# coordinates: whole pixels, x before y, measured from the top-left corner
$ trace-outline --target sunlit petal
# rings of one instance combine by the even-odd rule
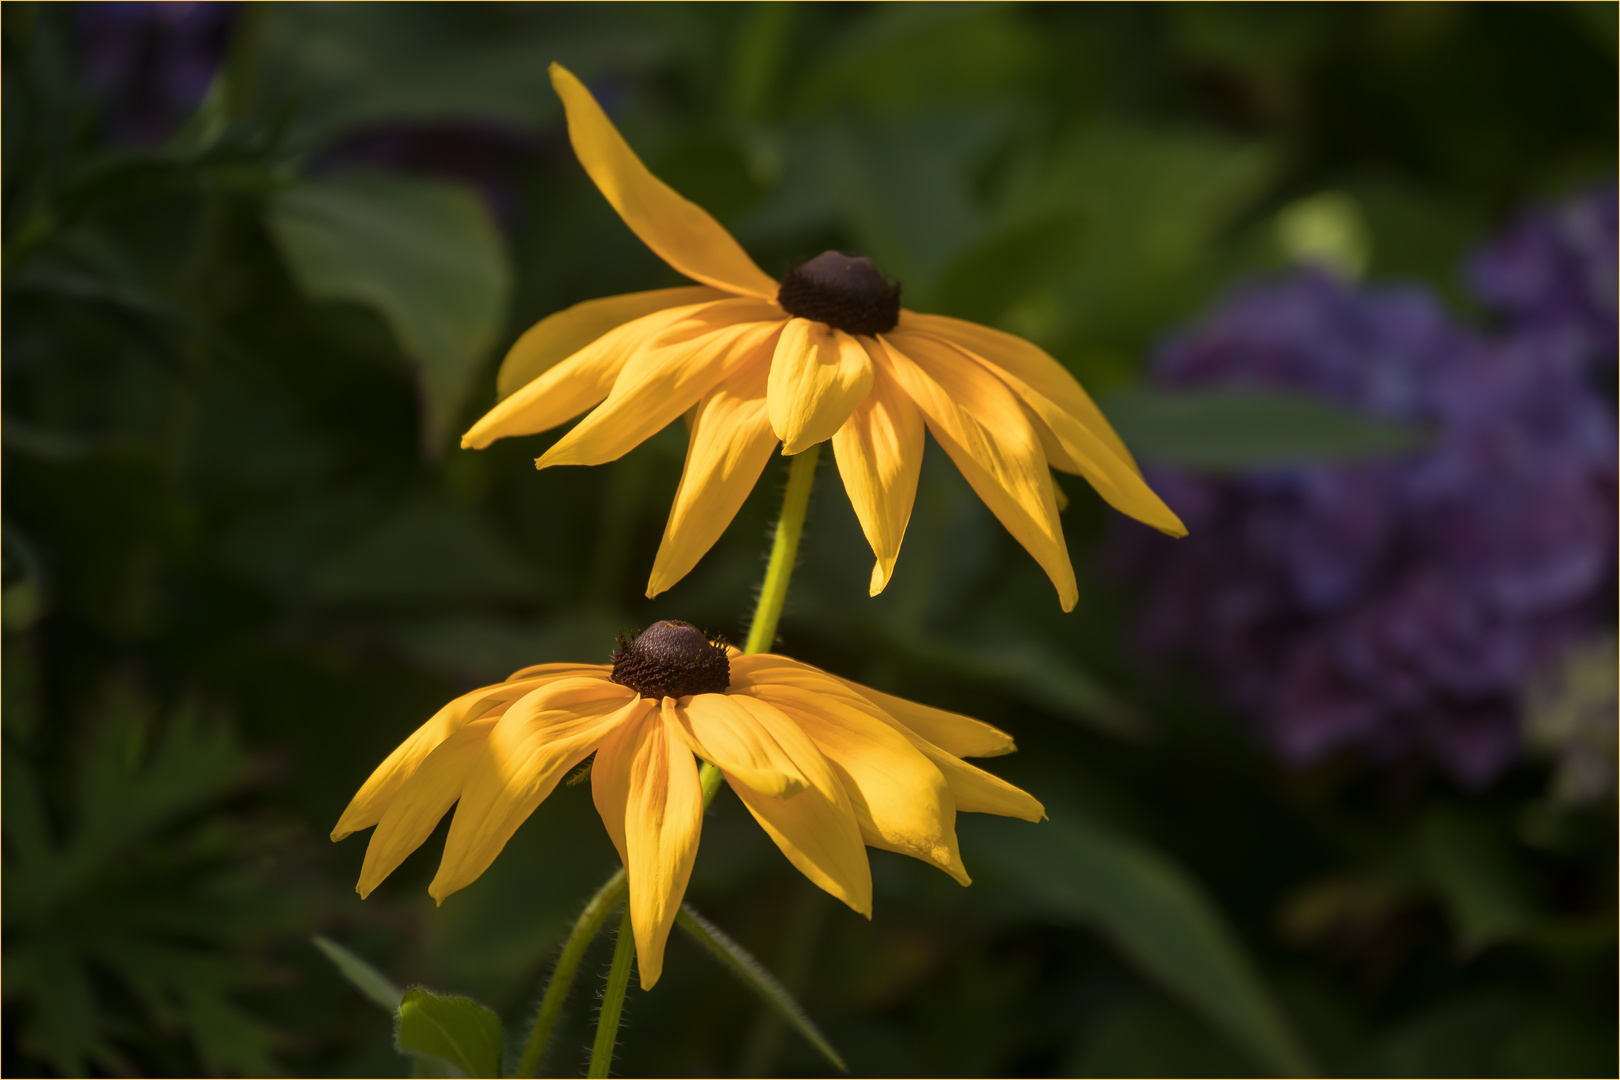
[[[765,795],[781,799],[797,794],[807,786],[808,781],[791,756],[777,741],[768,729],[758,722],[735,695],[711,694],[692,695],[684,706],[677,706],[673,714],[684,731],[694,752],[719,768],[728,776]]]
[[[1071,610],[1078,599],[1078,588],[1061,529],[1050,468],[1022,405],[1009,389],[990,372],[955,349],[918,334],[897,333],[884,338],[883,361],[921,411],[934,436],[976,492],[1008,530],[1032,554],[1056,586],[1063,611]]]
[[[493,727],[484,751],[470,767],[446,842],[444,857],[428,892],[438,901],[475,880],[495,858],[515,831],[553,789],[566,772],[588,756],[613,729],[642,715],[653,703],[602,678],[568,678],[551,683],[512,705]]]
[[[570,136],[576,155],[600,191],[637,236],[672,267],[697,281],[736,293],[770,299],[776,295],[776,282],[763,272],[720,224],[707,212],[656,178],[633,152],[581,81],[555,62],[550,68],[553,85],[565,106]]]
[[[872,380],[872,365],[862,344],[850,335],[814,321],[794,317],[786,324],[775,348],[769,374],[768,400],[771,425],[783,442],[783,454],[794,455],[833,436],[868,393]]]
[[[642,716],[617,728],[602,742],[592,769],[592,797],[626,868],[641,987],[649,990],[661,976],[666,942],[690,878],[699,843],[704,806],[696,763],[673,717],[674,701],[665,697],[659,710],[648,698]]]
[[[748,496],[778,444],[767,415],[765,397],[766,367],[752,364],[710,392],[699,403],[692,423],[685,465],[647,587],[647,596],[657,596],[684,577],[720,537]]]
[[[1017,750],[1011,735],[980,720],[896,697],[847,680],[839,679],[844,685],[874,703],[904,728],[956,757],[992,757],[1011,753]]]
[[[751,300],[725,300],[701,307],[641,344],[622,369],[608,397],[537,461],[538,468],[567,464],[590,465],[613,461],[678,418],[714,387],[747,364],[766,362],[783,322],[772,318],[770,307]]]
[[[831,439],[840,477],[876,560],[869,586],[870,596],[879,594],[889,581],[913,507],[924,448],[922,416],[882,364],[874,364],[870,392]],[[874,352],[882,347],[874,341],[870,347]]]

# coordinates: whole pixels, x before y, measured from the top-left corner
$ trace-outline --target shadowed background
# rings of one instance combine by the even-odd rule
[[[1193,535],[1173,544],[1113,515],[1078,478],[1060,477],[1082,600],[1063,616],[1047,581],[931,444],[907,541],[886,594],[866,597],[871,557],[829,460],[823,463],[779,647],[864,683],[981,717],[1014,733],[1021,751],[989,766],[1047,802],[1052,821],[960,820],[970,890],[915,862],[873,851],[876,917],[868,924],[807,884],[724,792],[709,815],[689,898],[794,990],[857,1075],[1612,1075],[1615,1053],[1615,10],[1613,5],[8,5],[4,6],[4,1070],[10,1075],[409,1075],[388,1022],[309,943],[324,933],[399,981],[478,996],[522,1030],[567,922],[617,860],[583,787],[560,787],[478,882],[435,909],[426,894],[444,829],[363,904],[352,892],[364,844],[324,836],[369,769],[443,701],[531,662],[607,659],[615,634],[674,617],[741,641],[787,467],[774,462],[726,535],[688,578],[653,602],[642,596],[685,451],[679,424],[603,468],[532,469],[557,432],[464,453],[455,436],[494,401],[497,359],[524,328],[568,303],[681,282],[620,223],[574,161],[545,69],[555,59],[582,76],[654,172],[717,216],[772,275],[829,247],[867,254],[903,285],[906,306],[992,323],[1039,342],[1091,388]],[[659,988],[628,997],[623,1075],[820,1075],[823,1063],[679,934]],[[546,1069],[582,1074],[605,941],[589,957]]]

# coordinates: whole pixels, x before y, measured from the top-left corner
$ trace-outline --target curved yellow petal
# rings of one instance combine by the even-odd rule
[[[881,364],[873,364],[871,391],[832,438],[835,459],[848,497],[876,559],[869,586],[870,595],[877,596],[889,582],[913,506],[924,448],[923,424],[920,412]]]
[[[777,283],[762,271],[721,225],[707,212],[656,178],[634,153],[583,84],[566,69],[555,63],[550,66],[551,81],[565,108],[571,142],[578,158],[595,184],[631,230],[673,268],[692,279],[734,293],[772,299],[776,295]]]
[[[1057,589],[1063,611],[1071,611],[1078,599],[1078,588],[1059,520],[1050,469],[1033,427],[1020,402],[1000,379],[958,351],[919,334],[898,333],[883,339],[884,348],[879,355],[924,416],[930,430],[986,505],[1044,569]]]
[[[693,695],[684,706],[676,705],[673,714],[694,753],[721,769],[726,775],[767,796],[783,798],[795,795],[807,786],[808,781],[791,756],[761,724],[731,695],[719,693]]]
[[[775,707],[804,730],[833,767],[849,797],[866,844],[919,858],[940,868],[965,885],[970,882],[960,858],[954,829],[955,805],[943,774],[907,737],[880,717],[878,708],[825,675],[808,686],[758,680],[746,689],[746,695]]]
[[[484,750],[488,737],[498,718],[488,717],[467,723],[439,745],[423,762],[384,812],[368,844],[356,892],[364,898],[428,838],[444,815],[461,795],[466,774],[474,761]]]
[[[787,322],[777,343],[770,367],[768,386],[770,424],[783,442],[783,453],[791,456],[832,437],[866,396],[872,384],[872,364],[860,342],[847,333],[808,319],[794,318]]]
[[[1027,340],[993,328],[950,317],[902,311],[899,330],[929,333],[958,346],[1019,381],[1025,389],[1016,391],[1028,401],[1028,395],[1038,395],[1073,417],[1135,472],[1136,465],[1128,449],[1073,374],[1053,357]]]
[[[564,679],[548,684],[512,705],[491,730],[484,750],[470,767],[446,841],[443,859],[428,891],[438,901],[472,882],[488,867],[513,834],[568,771],[589,755],[612,730],[643,715],[653,703],[601,677]]]
[[[766,363],[783,321],[771,318],[769,306],[750,300],[724,300],[700,307],[646,342],[626,362],[606,399],[550,448],[536,463],[539,468],[568,464],[595,465],[616,459],[682,415],[711,389],[750,362]]]
[[[556,312],[540,320],[519,337],[503,359],[497,378],[497,397],[504,399],[567,358],[621,325],[660,311],[722,299],[729,294],[708,286],[682,286],[637,292],[584,301]]]
[[[985,722],[960,714],[932,707],[880,692],[848,680],[838,679],[847,687],[871,701],[896,721],[899,726],[957,757],[989,757],[1005,755],[1017,751],[1011,735]]]
[[[869,918],[872,912],[872,884],[865,844],[849,797],[832,767],[803,730],[779,710],[747,695],[727,695],[773,737],[807,780],[807,788],[786,799],[763,794],[725,773],[729,786],[790,863],[817,886]]]
[[[574,675],[585,677],[599,674],[605,677],[612,672],[612,664],[589,664],[570,662],[552,662],[528,666],[515,672],[506,679],[508,683],[542,677],[561,677],[565,675]]]
[[[1066,409],[1019,377],[956,342],[932,334],[916,333],[907,337],[926,338],[945,348],[956,349],[969,359],[986,367],[1015,393],[1038,422],[1036,429],[1052,467],[1082,476],[1117,510],[1173,536],[1185,536],[1187,531],[1182,522],[1150,488],[1120,442],[1087,397],[1084,401],[1097,419],[1093,423]]]
[[[335,841],[378,823],[389,804],[428,755],[441,743],[464,725],[503,704],[521,698],[547,682],[573,674],[583,674],[582,665],[555,664],[527,670],[535,672],[531,677],[480,688],[458,697],[444,706],[397,747],[374,771],[361,787],[341,816],[330,837]]]
[[[911,741],[942,773],[950,790],[958,812],[988,813],[1036,822],[1045,818],[1044,806],[1031,795],[982,769],[963,761],[923,739],[913,736]]]
[[[766,369],[762,363],[746,367],[734,377],[720,384],[700,401],[691,426],[686,462],[645,593],[650,598],[670,588],[690,571],[726,529],[761,475],[778,442],[766,415],[765,394]]]
[[[667,939],[688,884],[699,844],[704,806],[696,762],[680,734],[672,699],[664,698],[660,709],[648,707],[638,719],[624,723],[603,740],[592,768],[592,797],[626,868],[630,909],[642,990],[650,989],[660,979]]]
[[[534,434],[556,426],[601,403],[610,393],[627,363],[661,333],[709,305],[705,303],[658,310],[610,330],[515,391],[487,412],[461,438],[463,449],[482,449],[498,438]]]

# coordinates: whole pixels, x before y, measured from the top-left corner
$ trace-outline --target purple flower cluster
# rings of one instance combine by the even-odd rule
[[[160,144],[199,106],[226,56],[236,4],[207,2],[90,2],[76,5],[73,12],[79,59],[86,88],[102,105],[104,121],[113,138],[143,145]]]
[[[1462,785],[1490,782],[1519,753],[1519,698],[1529,675],[1613,616],[1616,533],[1616,422],[1613,407],[1592,387],[1592,366],[1615,358],[1616,195],[1611,191],[1524,218],[1472,263],[1472,281],[1503,324],[1488,334],[1458,324],[1421,288],[1364,288],[1315,271],[1241,290],[1200,324],[1163,345],[1155,360],[1155,374],[1164,385],[1282,387],[1321,394],[1370,415],[1422,424],[1434,434],[1425,450],[1402,459],[1257,470],[1222,479],[1157,469],[1151,479],[1192,531],[1185,541],[1161,543],[1133,529],[1120,538],[1121,558],[1150,585],[1139,634],[1152,653],[1189,655],[1202,663],[1233,702],[1255,716],[1267,741],[1290,763],[1303,764],[1356,747],[1381,760],[1426,753]]]

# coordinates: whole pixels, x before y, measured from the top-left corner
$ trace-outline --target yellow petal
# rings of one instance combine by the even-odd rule
[[[553,85],[565,106],[571,142],[578,158],[595,184],[631,230],[672,267],[691,279],[735,293],[773,299],[777,284],[765,274],[712,216],[656,178],[633,152],[584,85],[569,71],[554,63],[549,67]]]
[[[500,367],[497,379],[497,395],[503,399],[619,326],[657,312],[722,299],[728,294],[707,286],[684,286],[625,294],[580,302],[546,317],[528,329],[509,350]]]
[[[467,771],[484,749],[497,718],[488,717],[467,724],[441,743],[423,762],[384,812],[368,844],[357,890],[363,899],[429,837],[443,816],[460,797]]]
[[[568,771],[590,754],[612,730],[643,715],[653,703],[599,676],[588,678],[567,678],[548,684],[512,705],[491,730],[484,752],[472,763],[447,837],[443,859],[428,892],[438,901],[475,880],[491,863],[517,829]]]
[[[596,665],[546,664],[530,678],[480,688],[460,696],[444,706],[394,750],[365,782],[342,814],[331,835],[335,842],[357,831],[377,824],[388,805],[424,760],[439,744],[464,725],[503,703],[514,701],[551,680],[596,669]]]
[[[1185,526],[1151,489],[1099,411],[1070,378],[1074,390],[1081,394],[1088,414],[1095,417],[1094,421],[1070,411],[1017,375],[955,342],[931,334],[915,333],[908,338],[926,338],[943,347],[956,349],[969,359],[986,367],[1011,389],[1038,421],[1036,428],[1052,467],[1084,476],[1107,502],[1123,513],[1174,536],[1186,535]]]
[[[886,349],[880,354],[902,387],[920,409],[930,430],[980,497],[1014,537],[1035,557],[1057,589],[1063,611],[1072,610],[1078,598],[1077,584],[1060,525],[1050,470],[1035,432],[1020,402],[999,379],[958,351],[916,334],[898,333],[883,340]]]
[[[835,459],[846,491],[876,560],[870,584],[870,595],[876,596],[888,584],[912,510],[924,448],[922,417],[882,364],[874,364],[870,393],[832,438]]]
[[[900,329],[927,333],[957,345],[1019,381],[1023,386],[1019,396],[1038,395],[1072,416],[1134,471],[1137,467],[1128,449],[1075,377],[1057,360],[1029,341],[993,328],[949,317],[902,311]]]
[[[977,812],[1013,817],[1037,823],[1046,816],[1043,805],[1027,793],[999,778],[948,753],[924,739],[912,737],[911,741],[941,772],[945,778],[958,812]]]
[[[693,751],[731,777],[762,794],[777,798],[789,797],[803,790],[808,782],[789,754],[763,726],[731,695],[718,693],[692,695],[684,706],[676,705],[673,715],[684,732]]]
[[[661,975],[667,939],[689,881],[699,844],[704,805],[696,763],[677,727],[673,699],[664,698],[660,709],[648,707],[638,719],[624,724],[604,739],[592,768],[592,797],[627,870],[630,909],[642,989],[651,989]]]
[[[896,721],[898,725],[956,757],[992,757],[1011,753],[1017,750],[1013,739],[1008,733],[976,719],[879,692],[848,680],[838,679],[847,687],[871,701]]]
[[[872,881],[863,839],[849,796],[831,766],[804,731],[778,709],[746,695],[727,695],[774,738],[808,782],[806,788],[789,798],[776,798],[759,792],[726,773],[728,784],[781,852],[809,880],[856,911],[870,918],[872,910]]]
[[[612,664],[585,664],[569,662],[552,662],[528,666],[515,672],[506,679],[508,683],[543,677],[560,677],[564,675],[575,675],[587,677],[596,674],[606,676],[612,672]]]
[[[498,438],[534,434],[554,427],[600,403],[611,391],[627,363],[663,332],[707,307],[707,303],[663,309],[630,321],[612,329],[523,386],[492,408],[461,437],[463,449],[482,449]]]
[[[783,454],[794,455],[833,436],[868,393],[872,383],[872,365],[862,344],[847,333],[810,320],[795,318],[788,321],[776,345],[769,373],[768,398],[771,425],[783,443]]]
[[[966,885],[969,880],[960,858],[954,829],[955,805],[942,772],[899,731],[879,717],[876,707],[830,678],[807,671],[798,674],[794,682],[756,681],[742,693],[773,706],[802,728],[834,768],[849,797],[865,843],[928,861]]]
[[[765,392],[766,370],[763,364],[748,366],[705,396],[698,406],[689,435],[689,445],[683,473],[647,586],[647,596],[653,597],[673,586],[706,554],[737,513],[773,454],[777,441],[766,414]]]
[[[750,300],[725,300],[699,308],[642,345],[625,364],[607,398],[536,461],[539,468],[566,464],[595,465],[616,459],[685,413],[706,393],[750,362],[766,363],[782,325],[780,318],[772,319],[769,306]]]

